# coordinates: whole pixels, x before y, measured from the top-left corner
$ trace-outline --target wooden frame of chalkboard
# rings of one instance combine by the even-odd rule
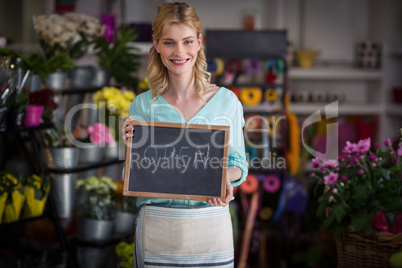
[[[228,159],[230,126],[226,126],[160,122],[140,121],[135,120],[130,123],[134,128],[134,137],[128,139],[126,154],[124,177],[123,195],[128,196],[175,199],[206,201],[212,198],[219,198],[225,202],[226,196],[226,183]]]

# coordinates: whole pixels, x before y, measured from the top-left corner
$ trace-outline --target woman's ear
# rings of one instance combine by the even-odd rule
[[[158,42],[153,38],[152,38],[154,46],[157,52],[159,53]]]

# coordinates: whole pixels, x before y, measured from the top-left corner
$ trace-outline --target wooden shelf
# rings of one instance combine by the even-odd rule
[[[381,107],[375,104],[354,104],[351,103],[347,104],[340,104],[338,107],[338,114],[341,115],[380,115],[381,111]],[[310,115],[319,110],[325,111],[325,106],[328,105],[324,103],[320,104],[311,103],[305,104],[300,104],[292,103],[290,106],[290,112],[301,115]],[[332,109],[328,112],[337,112]]]
[[[309,69],[305,69],[296,67],[290,67],[289,70],[289,79],[308,80],[358,80],[375,81],[379,81],[382,79],[382,75],[381,70],[370,70],[360,69],[349,67],[318,67]]]

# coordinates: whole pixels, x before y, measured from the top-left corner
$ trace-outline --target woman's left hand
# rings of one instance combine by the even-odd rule
[[[229,203],[233,197],[233,186],[232,186],[230,181],[228,177],[226,180],[226,198],[225,202],[218,198],[213,198],[208,200],[207,202],[209,205],[216,206],[226,207]]]

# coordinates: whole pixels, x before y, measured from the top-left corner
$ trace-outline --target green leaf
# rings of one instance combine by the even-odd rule
[[[356,231],[370,231],[372,228],[372,216],[368,214],[364,214],[360,213],[356,215],[354,215],[351,219],[351,225],[354,226]]]

